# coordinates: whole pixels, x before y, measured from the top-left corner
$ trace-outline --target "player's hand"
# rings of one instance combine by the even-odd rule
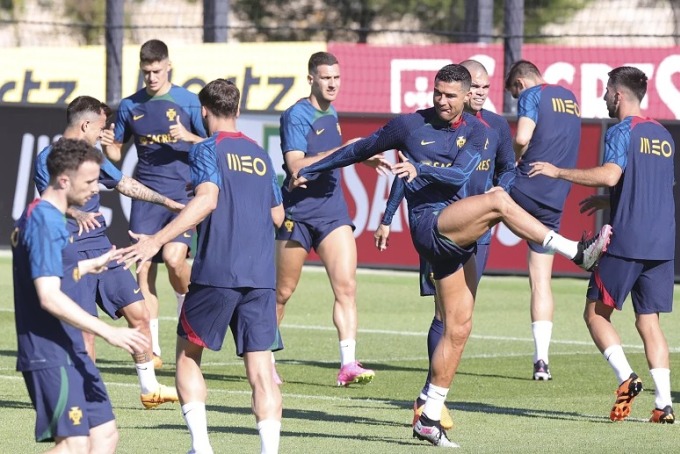
[[[184,126],[180,121],[180,115],[177,115],[176,119],[176,123],[169,127],[169,132],[172,138],[176,140],[188,141],[190,137],[188,130]]]
[[[299,177],[298,178],[297,173],[293,173],[291,176],[288,187],[289,191],[291,191],[296,188],[307,188],[306,182],[307,184],[308,180],[304,177]]]
[[[553,178],[558,178],[560,169],[551,164],[547,162],[534,162],[530,164],[531,168],[528,173],[529,177],[533,177],[539,175],[544,175]]]
[[[399,151],[400,162],[391,166],[391,170],[393,174],[400,178],[404,178],[408,182],[410,182],[417,177],[418,173],[415,167],[401,151]]]
[[[391,163],[386,160],[383,153],[378,154],[373,156],[362,162],[364,164],[376,170],[379,175],[390,175],[391,171]]]
[[[81,276],[89,273],[92,274],[99,274],[108,270],[108,265],[116,256],[116,246],[114,245],[109,251],[97,257],[90,259],[82,260],[78,262],[78,267]]]
[[[107,342],[112,345],[123,349],[132,354],[139,352],[145,351],[150,340],[136,328],[118,327],[114,327],[106,324],[105,332],[100,333],[101,337]]]
[[[185,204],[178,202],[166,197],[166,199],[164,205],[167,209],[173,212],[178,213],[185,207]]]
[[[100,144],[104,147],[109,146],[114,144],[115,140],[114,130],[116,125],[112,122],[108,128],[101,131],[100,138]]]
[[[377,249],[381,252],[387,249],[389,242],[390,226],[382,224],[380,224],[378,228],[374,233],[375,245]]]
[[[79,228],[78,232],[78,236],[80,236],[84,230],[87,234],[90,230],[101,227],[101,223],[96,219],[103,214],[100,212],[84,212],[80,210],[70,207],[68,213],[69,216],[73,218],[76,222]]]
[[[129,237],[136,243],[128,247],[121,249],[116,253],[117,261],[119,263],[125,263],[125,269],[129,269],[134,263],[137,263],[137,272],[140,272],[142,264],[152,259],[163,246],[158,244],[153,236],[142,234],[138,234],[128,230]]]
[[[579,202],[579,209],[580,213],[586,213],[587,215],[591,215],[602,209],[607,209],[610,205],[609,196],[605,195],[592,195],[584,199]]]
[[[490,190],[485,191],[485,193],[491,193],[500,191],[504,191],[506,190],[502,187],[500,186],[494,186],[489,189]]]

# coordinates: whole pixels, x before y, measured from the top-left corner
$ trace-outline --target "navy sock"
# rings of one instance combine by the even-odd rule
[[[427,342],[428,346],[428,355],[430,366],[434,352],[443,334],[443,322],[435,317],[432,321],[430,327],[428,334]],[[427,384],[429,384],[431,377],[431,366],[427,377]]]

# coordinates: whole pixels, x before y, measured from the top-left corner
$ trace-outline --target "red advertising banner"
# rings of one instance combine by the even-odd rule
[[[485,65],[491,77],[491,89],[486,107],[495,112],[502,112],[504,76],[502,45],[456,44],[394,47],[331,43],[327,49],[338,57],[342,71],[342,91],[334,106],[342,112],[404,113],[430,106],[434,75],[443,65],[469,59],[476,59]],[[549,83],[556,83],[571,89],[579,99],[583,118],[607,118],[607,113],[602,98],[609,70],[622,65],[636,66],[649,76],[648,91],[642,105],[644,114],[657,119],[680,119],[680,51],[679,47],[657,48],[587,48],[540,45],[523,45],[522,57],[535,63]]]
[[[407,268],[416,269],[418,265],[418,258],[410,238],[405,201],[394,217],[391,229],[389,249],[381,253],[375,248],[373,235],[382,218],[393,177],[380,176],[372,168],[359,164],[343,169],[343,185],[350,212],[356,227],[355,234],[358,252],[358,261],[361,266]],[[490,256],[487,271],[495,273],[504,273],[527,272],[527,245],[501,224],[494,229]],[[583,231],[594,231],[596,223],[594,218],[579,214],[578,205],[579,201],[596,191],[591,188],[574,186],[567,200],[561,230],[569,238],[580,238]],[[598,164],[602,128],[601,123],[584,123],[582,133],[578,168],[592,167]],[[346,116],[340,115],[343,136],[345,140],[355,137],[365,137],[386,123],[390,118],[383,116],[368,117]],[[561,257],[556,257],[554,268],[556,273],[571,274],[579,273],[579,269],[569,261]],[[396,162],[396,152],[392,150],[385,153],[387,159]],[[310,255],[311,260],[319,260],[315,255]]]

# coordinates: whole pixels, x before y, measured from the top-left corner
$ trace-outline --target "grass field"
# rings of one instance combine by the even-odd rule
[[[654,405],[654,392],[630,306],[614,317],[630,361],[647,386],[637,399],[629,420],[614,424],[607,419],[617,385],[614,375],[592,343],[581,317],[586,280],[555,279],[556,313],[550,364],[554,379],[548,383],[531,381],[533,343],[531,339],[526,278],[486,277],[482,280],[475,312],[473,333],[448,397],[456,427],[448,435],[468,452],[483,453],[569,453],[672,452],[680,451],[680,427],[645,423]],[[361,273],[358,278],[360,330],[357,353],[364,365],[376,370],[375,382],[363,387],[335,388],[339,349],[331,318],[331,293],[325,275],[313,269],[305,272],[286,314],[282,331],[286,349],[277,355],[278,369],[286,382],[282,388],[284,402],[281,453],[412,453],[435,449],[410,437],[411,406],[425,378],[427,365],[426,333],[432,314],[431,300],[417,297],[417,276],[412,273]],[[129,356],[98,339],[98,363],[112,399],[121,435],[119,453],[184,453],[190,448],[190,439],[177,405],[166,405],[154,410],[143,410],[139,401],[137,381]],[[216,453],[259,452],[259,440],[250,408],[250,393],[241,361],[236,357],[231,339],[222,352],[206,352],[203,369],[209,387],[208,418],[211,441]],[[7,333],[0,338],[0,453],[38,453],[49,446],[33,443],[34,414],[20,374],[14,371],[16,346],[10,259],[0,258],[0,331]],[[164,367],[158,374],[161,381],[171,385],[174,371],[174,303],[163,305],[161,326]],[[672,352],[671,363],[680,364],[680,316],[676,313],[661,318]],[[162,301],[174,301],[164,272],[158,274]],[[677,370],[672,377],[673,400],[680,401],[680,379]]]

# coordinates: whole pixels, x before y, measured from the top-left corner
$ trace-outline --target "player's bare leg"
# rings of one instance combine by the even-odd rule
[[[650,422],[657,423],[673,424],[675,420],[672,404],[672,399],[670,377],[670,364],[668,344],[660,325],[658,312],[649,314],[636,314],[636,327],[644,345],[649,371],[653,379],[655,387],[655,403]]]
[[[277,279],[276,284],[277,322],[279,327],[285,314],[285,307],[295,290],[297,286],[301,276],[303,266],[308,253],[297,241],[289,240],[276,240],[276,271]]]
[[[363,368],[356,358],[357,311],[356,300],[356,276],[357,258],[356,245],[351,227],[345,224],[337,228],[328,234],[321,242],[317,250],[327,272],[334,294],[333,319],[338,335],[341,365],[337,378],[337,386],[346,386],[352,383],[366,384],[372,381],[375,375],[373,370]]]
[[[549,367],[549,349],[552,331],[554,303],[551,286],[551,278],[554,255],[530,250],[528,255],[529,281],[531,292],[530,308],[532,325],[532,331],[535,347],[533,362],[534,366],[533,380],[548,380],[552,379]]]
[[[116,452],[116,449],[119,438],[119,434],[117,428],[115,419],[92,428],[90,428],[90,435],[89,437],[90,447],[89,454],[112,454]]]
[[[279,387],[273,382],[273,366],[270,360],[271,352],[267,351],[259,352],[245,352],[244,359],[247,375],[252,391],[252,406],[261,440],[261,452],[266,453],[278,452],[282,412],[282,399]]]
[[[188,291],[188,287],[190,280],[191,268],[186,259],[188,251],[188,247],[185,243],[171,242],[164,246],[162,252],[163,260],[167,268],[169,281],[175,292],[177,300],[177,309],[176,311],[178,318],[184,301],[185,296]]]
[[[90,441],[88,436],[74,436],[70,437],[55,437],[55,445],[50,449],[43,454],[64,454],[85,452],[89,452],[90,448]]]
[[[96,362],[95,335],[91,333],[83,331],[83,338],[86,351],[88,355],[93,362]]]
[[[157,296],[156,284],[157,268],[157,264],[148,262],[141,265],[137,264],[137,281],[144,299],[144,301],[149,313],[149,326],[151,335],[152,349],[154,357],[154,368],[162,368],[161,351],[158,332],[159,304]]]
[[[207,430],[207,418],[205,406],[207,395],[207,388],[200,367],[203,348],[183,338],[178,336],[177,341],[176,364],[176,385],[184,418],[192,438],[192,449],[197,452],[205,452],[212,453]]]

